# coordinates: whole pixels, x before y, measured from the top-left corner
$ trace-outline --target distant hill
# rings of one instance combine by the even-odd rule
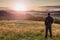
[[[23,12],[18,12],[10,10],[0,10],[0,20],[22,20],[27,18],[24,16],[27,16],[22,13]]]
[[[37,17],[41,16],[44,17],[47,15],[47,11],[37,11],[33,10],[22,12],[21,11],[17,12],[12,10],[0,10],[0,20],[18,20],[25,19],[23,20],[30,18],[28,17],[32,17],[36,16],[34,17],[39,16]],[[51,12],[52,16],[58,19],[60,19],[60,11],[51,11],[50,14]]]
[[[13,15],[8,12],[4,10],[0,10],[0,20],[9,20],[14,18],[12,17]]]
[[[54,11],[51,13],[54,13],[54,15],[60,17],[60,11]]]

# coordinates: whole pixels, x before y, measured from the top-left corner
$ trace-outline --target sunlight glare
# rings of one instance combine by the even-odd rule
[[[26,11],[27,9],[26,5],[17,3],[16,3],[14,4],[13,5],[13,9],[15,10],[22,11]]]

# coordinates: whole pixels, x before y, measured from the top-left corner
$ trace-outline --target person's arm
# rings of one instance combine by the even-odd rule
[[[55,22],[54,21],[54,19],[52,17],[51,23]]]
[[[45,20],[45,26],[47,23],[46,24],[47,21],[47,17]]]

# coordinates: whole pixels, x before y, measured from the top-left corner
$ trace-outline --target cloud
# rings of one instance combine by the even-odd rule
[[[60,10],[60,6],[40,6],[42,7],[38,7],[46,10],[50,10],[53,11],[51,10],[55,11]]]
[[[60,6],[44,6],[47,8],[60,8]]]

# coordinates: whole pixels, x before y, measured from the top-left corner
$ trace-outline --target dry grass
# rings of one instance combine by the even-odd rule
[[[23,36],[27,34],[27,35],[31,35],[32,33],[33,35],[40,35],[40,34],[44,36],[44,33],[45,33],[45,25],[44,25],[44,22],[39,22],[39,21],[16,21],[16,20],[15,21],[0,21],[0,37],[1,37],[0,39],[4,37],[4,40],[6,40],[7,39],[7,35],[9,40],[11,40],[11,39],[15,39],[15,38],[13,38],[14,37],[17,35],[18,36],[18,33],[19,35],[23,35]],[[60,25],[59,24],[53,24],[52,28],[53,30],[52,31],[53,31],[53,35],[54,37],[60,37]],[[24,40],[28,40],[28,39],[24,39]],[[6,36],[4,36],[5,34]],[[18,40],[18,38],[16,40]],[[38,38],[37,40],[39,40]],[[34,39],[34,40],[36,40]],[[3,37],[2,36],[3,36]],[[9,37],[10,36],[10,37]],[[20,36],[19,36],[20,37]],[[12,38],[11,37],[12,37]],[[39,38],[39,37],[38,37]],[[9,38],[10,38],[10,39]],[[21,39],[22,40],[22,39]]]

